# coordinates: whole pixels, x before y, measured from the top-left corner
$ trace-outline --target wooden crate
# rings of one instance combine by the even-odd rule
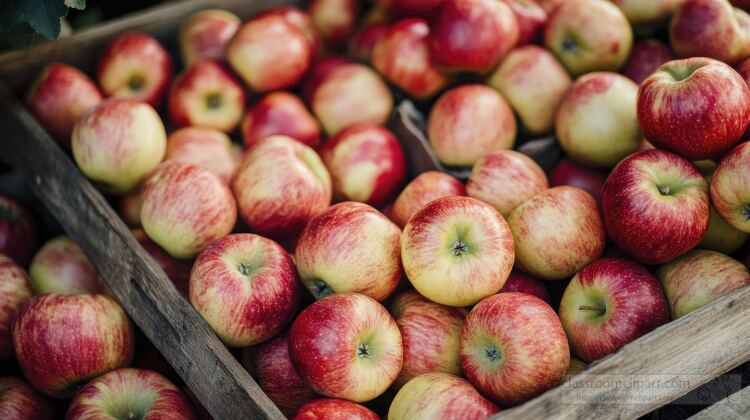
[[[137,30],[149,32],[174,50],[176,29],[186,16],[202,8],[224,8],[246,17],[261,9],[293,1],[253,0],[191,0],[155,7],[54,42],[0,56],[0,158],[26,176],[32,189],[92,260],[122,306],[216,418],[284,418],[187,302],[180,297],[162,270],[140,246],[104,198],[81,174],[70,159],[25,109],[20,100],[31,81],[47,63],[60,60],[88,71],[101,50],[112,37],[124,31]],[[594,363],[573,380],[517,407],[502,411],[495,418],[587,417],[630,418],[644,415],[750,359],[750,287],[746,287],[680,319],[667,324],[629,344],[616,353]],[[416,172],[440,168],[421,134],[419,117],[410,103],[403,103],[396,109],[394,129],[404,143],[412,170]],[[620,387],[613,389],[573,386],[600,378],[657,378],[664,380],[688,380],[688,384],[681,387],[651,389]],[[539,160],[542,165],[551,164],[557,156],[553,141],[546,139],[522,146],[522,150]],[[623,401],[632,401],[650,395],[651,401],[625,404],[599,403],[598,398],[617,398]],[[728,407],[740,412],[732,403],[711,408],[717,410]]]

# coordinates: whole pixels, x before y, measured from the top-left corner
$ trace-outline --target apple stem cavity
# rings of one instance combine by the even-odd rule
[[[491,345],[485,348],[485,355],[490,362],[494,362],[500,359],[501,357],[501,353],[499,349],[495,346]]]
[[[603,308],[599,306],[587,305],[578,305],[578,310],[592,311],[596,311],[602,313],[603,315],[606,311],[606,308]]]
[[[334,293],[332,289],[325,282],[321,280],[315,280],[313,284],[314,289],[313,292],[314,296],[318,299],[332,295]]]
[[[750,205],[744,205],[741,211],[744,218],[744,222],[750,222]],[[1,217],[1,213],[0,215]]]
[[[245,276],[251,276],[253,270],[250,264],[240,263],[238,267],[237,267],[240,273]]]
[[[361,358],[370,358],[372,354],[371,353],[368,344],[362,343],[358,346],[357,356]]]
[[[208,109],[217,109],[221,107],[222,103],[222,98],[220,93],[211,93],[213,94],[209,94],[206,98],[206,105]]]
[[[460,256],[468,252],[469,248],[467,244],[464,243],[459,239],[453,243],[452,247],[452,251],[455,256]]]
[[[573,51],[577,49],[577,43],[572,37],[568,36],[566,36],[562,41],[561,45],[561,49],[566,52],[568,52]]]
[[[138,91],[142,89],[145,84],[145,80],[142,76],[138,75],[132,75],[128,80],[127,84],[129,89],[133,91]]]
[[[670,195],[670,187],[667,185],[659,185],[658,188],[659,191],[662,196],[666,196]]]

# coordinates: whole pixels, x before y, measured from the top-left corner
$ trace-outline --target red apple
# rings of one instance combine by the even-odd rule
[[[31,287],[29,276],[22,267],[18,265],[12,260],[3,254],[0,254],[0,360],[13,357],[13,348],[11,330],[12,324],[19,309],[22,304],[33,296],[34,293]],[[2,404],[0,401],[0,408]]]
[[[128,227],[141,227],[140,215],[142,204],[141,191],[137,187],[136,189],[120,197],[118,208],[119,214]]]
[[[549,293],[543,281],[530,276],[514,268],[509,276],[500,293],[509,292],[517,292],[530,294],[539,298],[548,304],[551,304]]]
[[[613,258],[604,258],[596,261],[585,267],[573,277],[563,294],[559,310],[562,323],[574,353],[587,362],[592,362],[617,351],[626,344],[662,325],[669,321],[668,305],[664,293],[657,279],[643,267],[627,259]]]
[[[337,68],[342,65],[352,63],[351,59],[341,56],[334,55],[323,58],[317,59],[312,65],[305,79],[301,89],[301,96],[307,103],[311,104],[314,96],[315,92],[323,81]]]
[[[466,191],[463,183],[454,177],[445,173],[436,171],[430,171],[420,174],[415,178],[406,186],[395,200],[391,213],[391,218],[399,227],[403,228],[414,214],[431,201],[438,198],[453,196],[466,196]]]
[[[250,148],[265,138],[274,135],[285,135],[315,149],[319,146],[321,139],[321,129],[316,119],[307,109],[302,101],[296,96],[287,92],[280,91],[268,94],[250,108],[245,116],[241,126],[241,130],[245,146]]]
[[[322,398],[310,402],[301,407],[291,418],[291,420],[318,420],[322,419],[331,420],[379,420],[378,415],[371,410],[359,404],[340,399],[326,398]]]
[[[552,308],[537,297],[524,293],[509,292],[491,296],[475,306],[466,318],[461,335],[461,363],[466,377],[479,391],[501,405],[514,405],[534,397],[555,386],[561,381],[569,365],[570,353],[568,342],[559,319]]]
[[[139,243],[146,251],[159,265],[164,271],[167,276],[174,284],[177,290],[185,299],[189,299],[189,279],[193,264],[192,260],[174,258],[154,242],[149,239],[145,232],[141,229],[136,229],[131,232]]]
[[[356,124],[340,131],[326,141],[320,151],[320,155],[331,174],[333,185],[334,198],[338,201],[358,201],[377,207],[383,206],[394,197],[404,183],[406,176],[405,156],[399,140],[387,129],[379,125],[369,124]]]
[[[549,174],[549,182],[552,187],[566,185],[579,188],[587,192],[593,196],[597,203],[601,203],[601,195],[603,187],[607,177],[607,172],[602,170],[592,168],[582,165],[571,159],[563,157],[558,162]]]
[[[675,59],[675,58],[668,46],[659,40],[653,39],[646,39],[635,43],[629,60],[622,73],[634,81],[635,83],[640,85],[644,80],[658,69],[662,64]]]
[[[695,247],[701,240],[707,228],[709,219],[708,184],[695,167],[688,161],[670,152],[654,149],[635,153],[622,161],[611,172],[604,186],[602,194],[602,209],[608,234],[623,251],[637,260],[647,264],[659,264],[671,260]]]
[[[238,164],[235,150],[231,140],[226,134],[216,129],[201,127],[186,127],[173,132],[168,136],[165,160],[197,165],[213,173],[228,183],[232,178],[237,168]]]
[[[279,16],[284,18],[287,22],[301,31],[312,47],[312,52],[313,56],[317,55],[321,47],[320,35],[315,26],[310,15],[305,11],[297,7],[291,6],[280,6],[260,13],[257,17],[272,16]]]
[[[186,19],[180,28],[178,40],[184,66],[188,67],[204,59],[222,59],[228,42],[233,37],[240,25],[241,21],[239,17],[229,11],[218,9],[207,9],[195,13]]]
[[[36,294],[55,293],[70,295],[100,292],[102,286],[102,282],[95,268],[81,249],[72,239],[66,236],[58,236],[44,244],[35,255],[29,268],[29,272],[31,279],[31,285]]]
[[[52,420],[54,417],[53,412],[53,408],[49,401],[40,395],[35,391],[25,382],[19,379],[12,377],[2,377],[0,380],[0,418],[12,420]]]
[[[435,419],[448,420],[483,420],[500,410],[497,406],[485,398],[466,380],[457,376],[445,373],[427,373],[419,376],[408,382],[395,396],[388,411],[388,420],[431,420]]]
[[[377,43],[385,34],[388,31],[389,25],[382,22],[377,22],[365,25],[350,38],[348,48],[349,55],[360,61],[366,62],[370,62],[373,49]]]
[[[429,18],[434,16],[440,9],[445,0],[377,0],[377,5],[383,8],[388,15],[395,18],[412,17],[416,17]]]
[[[690,57],[708,57],[731,64],[743,59],[750,55],[750,45],[747,40],[750,35],[750,16],[745,12],[732,6],[727,0],[684,0],[678,8],[672,18],[669,29],[669,36],[670,44],[677,56],[685,58]]]
[[[296,371],[317,392],[325,396],[345,399],[355,402],[365,402],[379,396],[393,383],[402,367],[402,341],[398,327],[385,308],[372,298],[358,293],[343,293],[323,298],[303,310],[292,325],[289,337],[289,354]]]
[[[712,175],[710,193],[712,202],[718,214],[728,223],[736,229],[746,233],[750,233],[750,179],[747,170],[750,160],[750,143],[744,142],[725,155],[721,160]]]
[[[539,4],[536,0],[504,0],[506,4],[510,7],[517,20],[519,28],[519,36],[517,45],[521,46],[534,43],[540,39],[544,31],[547,20],[547,12]]]
[[[0,254],[4,254],[23,266],[28,264],[37,246],[37,229],[35,221],[28,209],[22,204],[14,198],[0,193]]]
[[[332,46],[338,46],[345,44],[355,29],[359,12],[360,5],[357,0],[312,0],[309,4],[307,10],[315,27],[320,34],[325,43]]]

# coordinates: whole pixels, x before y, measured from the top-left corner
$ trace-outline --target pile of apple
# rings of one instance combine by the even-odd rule
[[[735,257],[750,232],[750,143],[742,142],[750,120],[750,15],[725,0],[380,0],[368,5],[354,0],[312,0],[306,8],[277,7],[243,21],[227,11],[206,10],[187,18],[178,34],[182,69],[173,79],[174,60],[157,40],[143,33],[125,33],[112,40],[99,59],[94,79],[65,63],[47,66],[27,95],[28,107],[63,147],[68,148],[81,171],[117,204],[121,215],[190,303],[227,346],[242,349],[242,361],[283,413],[300,418],[378,418],[364,403],[384,395],[388,419],[481,418],[528,400],[559,384],[564,378],[660,326],[750,283],[750,272]],[[55,294],[33,297],[18,311],[13,330],[15,352],[30,384],[48,395],[127,363],[127,318],[109,297],[83,294],[68,299]],[[56,316],[85,317],[87,333],[63,354],[85,351],[95,338],[103,355],[120,355],[104,367],[69,381],[47,379],[67,359],[34,352],[24,339]],[[472,168],[466,183],[444,172],[425,172],[410,180],[403,145],[386,125],[394,112],[394,92],[429,110],[425,131],[433,153],[446,168]],[[511,149],[525,140],[554,134],[566,156],[547,174],[532,158]],[[96,307],[109,306],[112,316],[88,317],[53,307],[74,298]],[[79,414],[76,401],[86,399],[88,386],[75,399],[68,416]],[[95,292],[93,283],[81,286],[81,292]],[[557,299],[547,288],[564,290]]]

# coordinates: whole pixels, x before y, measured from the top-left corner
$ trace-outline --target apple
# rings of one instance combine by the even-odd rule
[[[218,9],[207,9],[195,13],[186,19],[180,27],[178,41],[183,63],[187,68],[204,59],[222,59],[228,42],[235,34],[241,23],[241,19],[229,11]]]
[[[7,377],[0,377],[0,418],[16,420],[52,420],[54,416],[53,408],[50,402],[39,394],[24,381],[13,377],[5,376]]]
[[[676,10],[685,0],[612,0],[623,12],[626,17],[634,28],[651,32],[660,28],[666,23]]]
[[[291,6],[280,6],[264,11],[255,17],[276,16],[283,17],[287,22],[301,31],[312,47],[312,52],[313,56],[317,55],[321,47],[320,35],[315,26],[310,15],[305,11],[297,7]]]
[[[307,10],[315,27],[320,34],[325,44],[336,47],[345,44],[354,31],[360,9],[360,3],[356,0],[312,0],[308,5]]]
[[[562,98],[572,83],[570,75],[551,52],[541,47],[534,45],[527,45],[511,51],[503,60],[497,70],[492,73],[488,80],[488,84],[499,91],[508,102],[518,115],[521,122],[528,132],[534,135],[542,135],[551,132],[553,128],[555,113]]]
[[[401,252],[405,273],[416,290],[431,301],[450,306],[470,306],[496,293],[502,288],[512,269],[515,251],[511,232],[505,219],[490,205],[469,197],[445,197],[431,201],[413,216],[404,228],[401,238]]]
[[[10,358],[13,354],[13,348],[11,330],[12,324],[19,309],[22,304],[33,296],[34,293],[31,287],[29,277],[25,270],[11,259],[3,254],[0,254],[0,360]]]
[[[173,132],[168,136],[165,160],[197,165],[213,173],[228,183],[233,177],[238,165],[236,154],[231,139],[223,132],[215,129],[203,127],[184,127]]]
[[[536,0],[503,0],[511,9],[517,21],[519,28],[519,36],[517,45],[522,46],[535,43],[542,37],[547,20],[547,12],[539,4]]]
[[[242,122],[241,131],[245,146],[250,148],[265,138],[274,135],[284,135],[292,138],[314,149],[318,149],[321,139],[321,129],[317,120],[307,109],[302,101],[295,95],[287,92],[279,91],[266,95],[249,109]]]
[[[673,15],[669,28],[669,36],[670,44],[678,57],[706,57],[733,64],[747,57],[750,53],[750,45],[747,40],[750,35],[750,17],[746,12],[734,7],[726,0],[684,0]]]
[[[746,83],[750,85],[750,58],[749,58],[742,61],[735,66],[735,69],[745,81]]]
[[[653,149],[635,153],[622,161],[610,173],[602,192],[602,210],[607,231],[612,240],[628,255],[645,264],[660,264],[671,260],[697,246],[707,229],[709,217],[708,184],[692,163],[668,151]]]
[[[309,68],[313,55],[313,47],[301,30],[289,23],[285,17],[271,15],[252,19],[242,25],[226,46],[226,59],[232,68],[253,91],[262,92],[293,87],[300,81]]]
[[[507,218],[514,209],[528,199],[545,190],[549,187],[547,178],[542,168],[531,158],[519,152],[511,150],[500,150],[486,153],[473,167],[466,185],[467,195],[490,204],[502,215]]]
[[[527,293],[539,298],[548,304],[551,304],[549,293],[543,281],[530,276],[514,268],[511,272],[506,282],[498,293],[513,292]]]
[[[95,268],[78,245],[69,236],[58,236],[45,243],[37,252],[32,260],[29,270],[32,288],[36,294],[53,293],[68,295],[91,293],[95,293],[101,290],[102,282]]]
[[[46,395],[58,398],[65,398],[73,395],[81,382],[89,380],[116,368],[128,366],[133,359],[134,345],[134,334],[127,316],[116,302],[107,296],[99,294],[66,295],[46,294],[33,297],[21,306],[15,319],[12,331],[14,348],[18,362],[24,375],[34,388]]]
[[[598,257],[603,253],[606,241],[605,231],[596,201],[590,194],[576,187],[560,186],[541,192],[517,207],[508,218],[508,223],[513,234],[516,248],[515,266],[531,275],[544,280],[559,280],[569,277]]]
[[[141,194],[140,189],[136,188],[130,192],[123,195],[120,198],[118,206],[118,213],[127,226],[133,228],[141,226],[140,215],[142,204]]]
[[[349,58],[342,56],[333,55],[315,60],[303,82],[300,92],[303,99],[309,104],[311,104],[313,100],[315,92],[318,88],[333,71],[344,64],[351,64],[352,62]]]
[[[330,175],[317,153],[309,147],[289,137],[279,135],[265,138],[249,150],[245,155],[231,186],[238,203],[240,215],[253,232],[278,240],[286,240],[297,236],[312,218],[324,212],[331,204],[332,188]]]
[[[295,260],[301,281],[314,297],[318,299],[337,293],[355,292],[363,294],[379,301],[386,299],[397,287],[401,278],[401,263],[399,241],[401,230],[384,215],[368,205],[354,202],[344,202],[335,205],[311,220],[299,236],[295,253]]]
[[[350,38],[348,48],[349,57],[350,56],[362,62],[367,62],[371,61],[372,51],[377,43],[385,34],[388,31],[389,25],[382,22],[374,22],[363,26]]]
[[[377,0],[377,6],[381,7],[384,9],[388,16],[396,18],[413,17],[432,18],[439,10],[445,0]]]
[[[712,176],[710,192],[711,200],[716,211],[724,220],[737,230],[746,233],[750,233],[750,179],[746,170],[750,161],[750,143],[744,142],[730,151],[721,159]]]
[[[317,420],[321,419],[334,420],[379,420],[378,415],[371,410],[359,404],[340,399],[326,398],[321,398],[309,402],[300,408],[291,418],[291,420]]]
[[[571,356],[570,364],[566,373],[564,381],[569,381],[575,376],[579,374],[587,368],[587,364],[581,360],[573,356]]]
[[[633,34],[629,23],[619,8],[609,1],[601,0],[571,0],[562,2],[549,17],[544,36],[544,45],[556,55],[574,77],[594,71],[617,71],[625,64],[629,56],[633,41]]]
[[[372,298],[358,293],[343,293],[326,297],[314,303],[301,312],[292,325],[289,336],[289,354],[296,371],[316,392],[327,397],[340,398],[359,403],[371,400],[383,393],[394,381],[401,370],[403,354],[401,336],[397,325],[385,308]]]
[[[437,157],[443,164],[451,166],[472,166],[485,154],[491,151],[511,148],[515,142],[517,129],[515,117],[511,108],[502,96],[492,88],[477,84],[467,84],[449,90],[442,94],[432,108],[428,117],[427,132],[429,140]]]
[[[156,167],[162,160],[166,151],[166,134],[164,126],[157,112],[148,104],[128,99],[108,99],[83,114],[75,126],[72,134],[71,147],[75,161],[84,174],[110,192],[121,194],[134,190]]]
[[[690,160],[697,160],[715,157],[729,150],[739,141],[750,122],[750,90],[740,75],[726,64],[706,57],[696,57],[687,59],[671,61],[663,65],[642,83],[638,92],[637,107],[638,121],[645,137],[656,147],[674,152]]]
[[[657,268],[656,274],[664,289],[669,306],[672,319],[678,318],[709,304],[715,300],[737,289],[750,285],[750,273],[742,263],[718,252],[702,250],[694,250]]]
[[[403,344],[403,363],[402,368],[393,385],[394,389],[399,389],[412,379],[426,373],[437,372],[461,375],[460,354],[460,334],[466,312],[463,308],[456,308],[435,303],[425,298],[412,289],[398,294],[391,304],[391,313],[399,328]]]
[[[567,157],[562,157],[553,168],[549,175],[549,182],[552,187],[564,185],[568,185],[582,189],[592,195],[595,199],[597,203],[601,203],[601,193],[607,177],[607,172],[602,170],[587,167]]]
[[[509,292],[495,295],[483,300],[471,310],[464,323],[461,335],[461,363],[466,377],[479,391],[500,405],[514,405],[534,397],[555,386],[561,381],[569,365],[570,353],[568,342],[559,319],[552,308],[537,297],[524,293]]]
[[[710,211],[709,223],[706,231],[698,246],[700,248],[720,252],[727,255],[731,254],[738,250],[747,240],[748,234],[735,228],[725,221],[716,211],[712,204]]]
[[[175,258],[168,254],[165,250],[149,239],[145,232],[141,229],[136,229],[131,232],[138,242],[146,251],[158,264],[173,283],[178,292],[187,300],[189,299],[189,279],[193,264],[192,260]]]
[[[634,44],[632,52],[627,64],[623,70],[622,73],[639,85],[649,76],[657,70],[664,63],[674,60],[675,58],[668,46],[659,40],[653,39],[640,40]]]
[[[27,265],[36,249],[37,245],[37,228],[36,223],[29,210],[21,203],[12,197],[4,194],[0,194],[0,254],[4,254],[23,266]]]
[[[139,32],[129,32],[118,36],[108,45],[98,62],[96,69],[96,78],[105,96],[123,98],[146,102],[154,108],[159,108],[173,74],[173,66],[170,56],[160,43],[153,37],[145,33]]]
[[[536,0],[539,5],[546,11],[548,15],[552,14],[557,8],[559,5],[565,2],[565,0]]]
[[[485,398],[466,380],[458,376],[446,373],[426,373],[415,378],[407,383],[396,395],[391,403],[388,413],[388,420],[428,420],[437,419],[452,420],[475,419],[479,420],[487,418],[500,410],[495,404]]]
[[[574,82],[561,101],[556,115],[555,126],[557,137],[562,148],[567,155],[585,165],[603,168],[611,168],[624,158],[639,149],[642,138],[636,113],[636,100],[638,93],[638,87],[634,82],[622,75],[610,72],[593,72],[580,77]]]
[[[617,351],[623,346],[669,321],[668,305],[664,293],[657,279],[645,268],[629,260],[620,258],[604,258],[589,264],[575,275],[564,291],[559,309],[560,319],[570,342],[573,352],[586,362],[592,362]]]
[[[431,201],[438,198],[453,196],[466,196],[466,191],[463,183],[454,177],[443,172],[435,171],[429,171],[421,174],[408,183],[395,200],[391,213],[391,218],[399,227],[403,228],[414,214]]]
[[[235,201],[227,185],[216,175],[198,166],[177,162],[165,162],[156,169],[153,174],[144,184],[142,194],[143,203],[141,213],[141,219],[144,230],[151,239],[176,258],[188,258],[196,255],[214,241],[230,233],[234,227],[237,216]]]
[[[344,129],[326,141],[320,151],[320,155],[332,177],[334,198],[338,201],[356,201],[379,207],[392,200],[406,180],[406,166],[404,152],[400,143],[393,133],[383,126],[372,124],[356,124]]]
[[[84,386],[72,400],[66,415],[66,419],[101,418],[143,419],[148,418],[193,420],[197,418],[191,401],[184,393],[165,377],[153,371],[131,368],[124,368],[111,371],[93,380]]]

